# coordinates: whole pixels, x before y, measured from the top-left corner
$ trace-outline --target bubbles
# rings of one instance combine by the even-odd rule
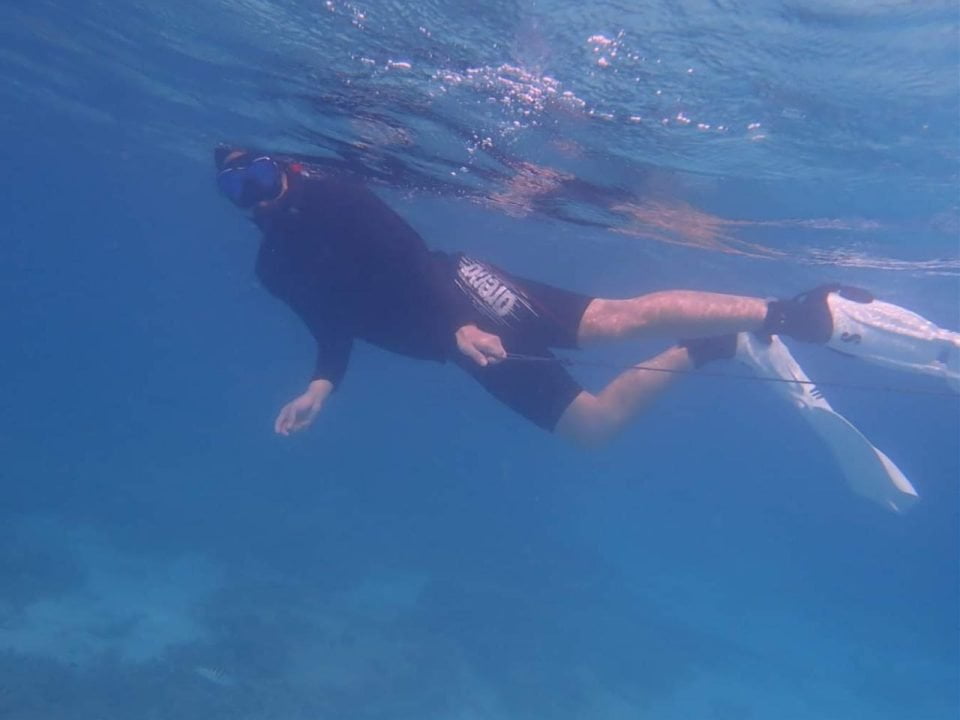
[[[468,68],[464,74],[443,69],[434,74],[434,80],[446,86],[466,88],[482,94],[486,101],[495,103],[503,108],[513,123],[519,122],[523,125],[536,122],[538,117],[552,107],[563,108],[573,111],[583,110],[587,103],[571,91],[562,89],[560,82],[552,76],[533,72],[515,65],[503,64],[496,67]]]
[[[601,34],[597,34],[590,36],[587,40],[588,43],[600,47],[605,47],[613,44],[614,41]]]
[[[589,190],[568,203],[594,204],[602,215],[622,187],[634,187],[641,167],[672,175],[681,195],[689,185],[703,191],[702,178],[724,178],[724,182],[841,187],[850,195],[867,185],[915,194],[914,204],[938,212],[955,200],[956,164],[955,18],[937,3],[891,5],[881,13],[849,3],[838,14],[835,0],[816,2],[816,9],[794,2],[774,17],[749,4],[684,4],[666,3],[641,17],[588,3],[560,4],[564,12],[481,3],[467,16],[453,4],[334,0],[304,3],[243,0],[237,6],[172,0],[164,6],[135,4],[87,19],[63,10],[72,21],[50,30],[48,59],[30,56],[15,63],[22,79],[8,82],[6,100],[27,95],[53,112],[70,112],[86,123],[92,116],[142,129],[148,142],[182,146],[199,126],[332,157],[343,151],[383,181],[419,187],[454,187],[498,197],[512,207],[544,208],[529,198]],[[125,107],[90,100],[84,69],[107,78],[132,101]],[[143,36],[147,45],[137,49],[122,39]],[[561,166],[547,191],[550,164]],[[844,195],[823,191],[824,204]],[[83,54],[88,47],[106,48],[105,52]]]
[[[591,46],[593,53],[600,54],[596,61],[596,65],[602,68],[610,67],[617,56],[620,49],[620,42],[623,37],[623,33],[621,30],[615,38],[611,39],[602,34],[594,34],[587,38],[587,44]]]
[[[752,142],[758,142],[767,139],[767,134],[763,132],[760,132],[762,125],[758,122],[752,122],[747,125],[748,139]]]

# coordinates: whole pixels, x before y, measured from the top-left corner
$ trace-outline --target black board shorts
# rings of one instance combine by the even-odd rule
[[[510,274],[494,266],[466,256],[460,256],[455,278],[457,286],[473,305],[476,327],[499,336],[507,353],[535,357],[539,360],[510,359],[484,367],[462,354],[455,361],[492,395],[512,409],[548,432],[552,432],[562,415],[583,389],[550,349],[578,349],[577,335],[583,314],[593,298]]]

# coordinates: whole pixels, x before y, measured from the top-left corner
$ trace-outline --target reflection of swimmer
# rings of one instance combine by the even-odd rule
[[[571,180],[574,176],[557,170],[528,163],[520,163],[515,175],[511,177],[505,191],[493,194],[487,200],[488,205],[515,217],[521,217],[527,215],[533,211],[535,200],[558,189],[563,182]]]
[[[893,328],[879,345],[871,345],[868,328],[884,320],[855,310],[873,307],[871,299],[856,291],[835,286],[823,288],[787,302],[695,291],[665,291],[623,300],[589,297],[515,276],[478,259],[429,250],[416,232],[367,188],[343,178],[305,167],[286,157],[220,146],[215,153],[219,189],[239,207],[250,210],[263,235],[257,261],[257,273],[266,288],[293,308],[310,330],[318,346],[315,369],[307,390],[280,410],[274,429],[283,436],[309,426],[344,375],[353,339],[361,339],[396,353],[422,359],[455,362],[502,402],[545,430],[588,445],[611,437],[672,381],[676,371],[689,371],[737,352],[737,333],[784,335],[805,341],[834,344],[869,357],[898,352],[903,364],[937,366],[956,361],[956,333],[936,337],[937,352],[913,354],[895,345],[907,336]],[[667,372],[630,368],[595,395],[582,389],[561,363],[524,361],[510,356],[551,359],[553,348],[573,349],[607,340],[653,337],[688,338],[644,364]],[[846,333],[860,334],[859,343],[834,338],[834,323],[841,315]],[[940,330],[930,325],[917,329],[917,337]]]
[[[655,240],[666,243],[757,257],[770,257],[782,254],[776,250],[738,239],[731,231],[732,227],[749,224],[755,226],[762,223],[729,220],[699,210],[684,203],[645,201],[641,203],[626,202],[615,205],[610,210],[626,215],[632,222],[626,226],[614,228],[616,232],[631,235],[638,235],[647,240]]]

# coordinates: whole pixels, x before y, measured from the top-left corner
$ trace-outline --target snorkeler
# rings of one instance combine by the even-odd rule
[[[462,254],[430,250],[411,226],[361,183],[303,164],[289,157],[220,145],[214,153],[219,188],[236,206],[249,211],[262,233],[255,271],[268,291],[291,307],[308,327],[317,344],[316,364],[307,389],[279,411],[274,430],[284,436],[308,427],[344,377],[353,341],[358,338],[403,356],[457,364],[499,400],[541,428],[590,447],[612,436],[673,381],[676,373],[700,368],[711,362],[744,353],[744,333],[769,347],[777,334],[865,355],[869,345],[856,332],[857,306],[868,309],[875,303],[866,291],[832,284],[787,301],[683,290],[658,292],[626,299],[590,297],[517,276],[488,263]],[[655,337],[681,340],[642,366],[625,370],[597,394],[583,389],[550,350],[574,349],[603,341]],[[957,333],[950,333],[934,352],[957,354]],[[947,367],[946,355],[916,360],[933,368]],[[844,317],[844,339],[834,325]]]

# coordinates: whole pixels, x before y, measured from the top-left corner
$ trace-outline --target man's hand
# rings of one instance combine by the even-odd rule
[[[456,339],[459,350],[465,355],[481,366],[498,363],[506,358],[507,354],[499,337],[481,330],[474,325],[465,325],[456,331]]]
[[[324,402],[332,390],[332,384],[325,380],[317,380],[312,382],[304,393],[283,407],[275,421],[275,432],[281,435],[288,436],[293,432],[298,432],[311,424],[322,408]]]

